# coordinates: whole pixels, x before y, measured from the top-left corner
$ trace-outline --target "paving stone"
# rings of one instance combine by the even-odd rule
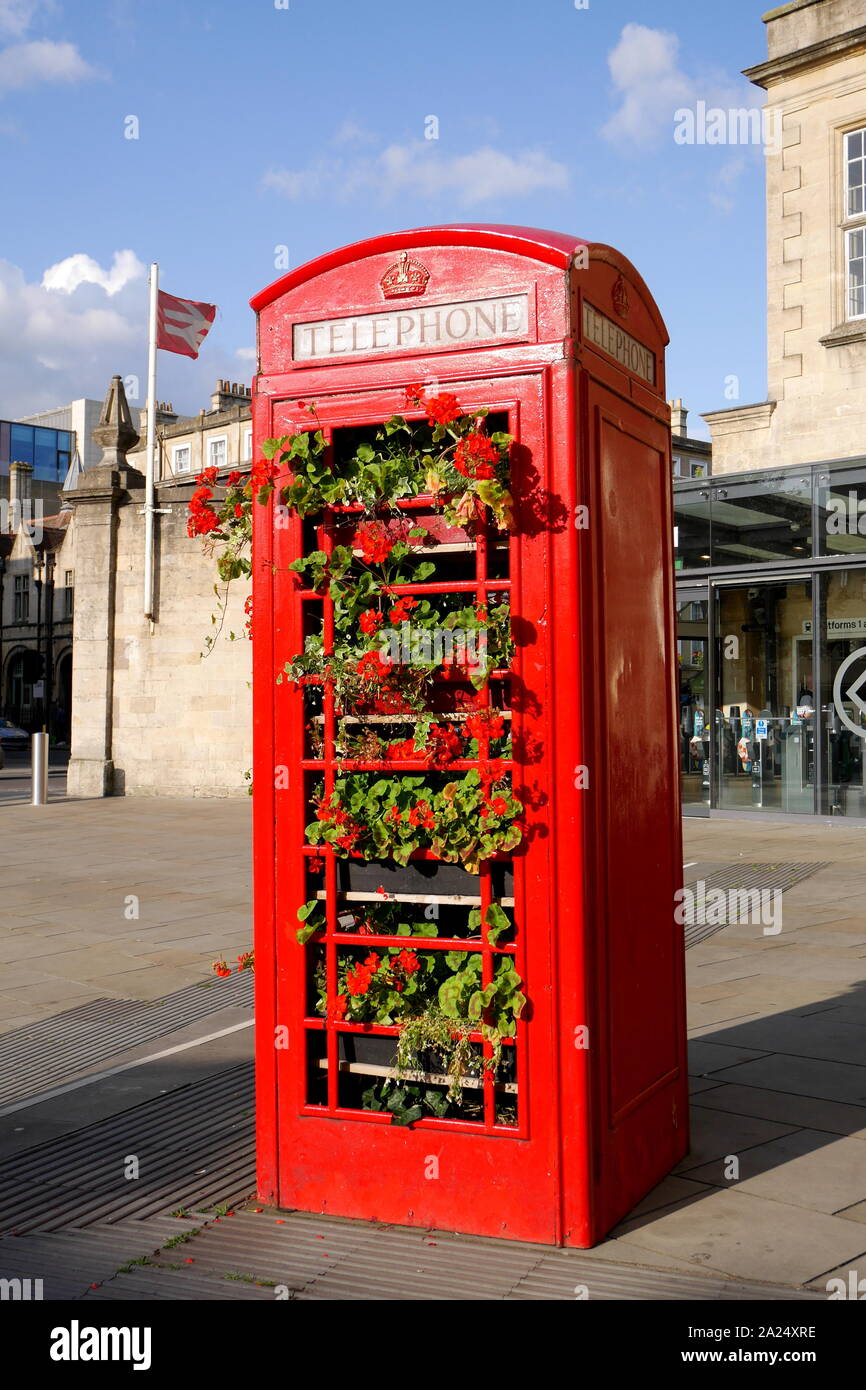
[[[717,1081],[710,1093],[703,1093],[700,1102],[702,1108],[715,1108],[729,1112],[762,1117],[796,1127],[808,1128],[866,1140],[866,1106],[851,1105],[836,1101],[757,1088]]]
[[[821,1274],[859,1256],[866,1245],[866,1236],[858,1224],[736,1191],[716,1191],[702,1200],[642,1218],[639,1224],[625,1223],[622,1230],[631,1245],[643,1247],[648,1253],[681,1256],[686,1252],[692,1264],[743,1278],[803,1286]]]
[[[843,1301],[855,1300],[862,1301],[866,1295],[866,1238],[864,1245],[859,1255],[834,1268],[823,1271],[810,1282],[809,1286],[827,1294],[828,1299],[832,1296]],[[841,1280],[844,1287],[832,1286],[830,1280]]]
[[[784,1013],[767,1018],[743,1021],[730,1028],[721,1028],[714,1036],[714,1042],[753,1048],[766,1052],[782,1052],[792,1055],[826,1059],[837,1062],[850,1062],[860,1065],[866,1064],[866,1037],[863,1030],[841,1021],[836,1021],[830,1012],[808,1015]]]
[[[843,1101],[855,1104],[866,1104],[866,1067],[793,1056],[786,1054],[770,1054],[766,1056],[738,1064],[715,1073],[718,1079],[778,1091],[786,1091],[801,1095]]]
[[[726,1181],[723,1164],[716,1162],[689,1171],[689,1178],[818,1211],[833,1213],[866,1198],[866,1146],[862,1140],[829,1135],[825,1132],[798,1130],[771,1141],[740,1151],[733,1147],[739,1162],[739,1175],[736,1180]]]
[[[855,1203],[849,1207],[838,1210],[835,1214],[840,1217],[866,1224],[866,1200]]]
[[[790,1133],[793,1127],[759,1117],[739,1115],[704,1107],[699,1096],[690,1109],[690,1152],[673,1171],[678,1174],[687,1174],[692,1181],[696,1169],[710,1161],[718,1161],[731,1154],[740,1154],[746,1149]]]
[[[718,1044],[701,1040],[689,1041],[688,1049],[689,1059],[689,1073],[699,1075],[704,1075],[740,1062],[753,1059],[762,1055],[761,1050],[739,1046],[735,1043]]]

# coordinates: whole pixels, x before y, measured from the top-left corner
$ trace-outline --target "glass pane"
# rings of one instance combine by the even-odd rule
[[[816,479],[818,522],[816,545],[816,554],[866,554],[866,468],[835,470],[819,473]]]
[[[823,757],[822,811],[826,814],[866,818],[866,790],[864,786],[864,740],[866,736],[866,572],[857,569],[830,574],[824,578],[821,607],[822,621],[822,668],[820,717]]]
[[[719,808],[814,813],[814,700],[811,581],[799,580],[788,582],[775,581],[719,588],[716,611],[719,660],[719,708],[715,711],[714,730]]]
[[[58,481],[58,456],[56,431],[47,429],[37,428],[35,434],[34,478],[53,481]]]
[[[858,230],[849,233],[847,238],[848,252],[848,316],[852,318],[866,315],[866,230]]]
[[[711,500],[713,565],[751,564],[755,561],[801,560],[812,553],[812,483],[810,473],[793,475],[769,473],[761,478],[737,483],[718,484],[713,490]]]
[[[707,568],[711,562],[710,539],[710,512],[709,491],[705,489],[674,489],[675,565],[676,569],[694,569]]]
[[[11,461],[21,461],[34,464],[34,456],[33,427],[13,424],[11,428]]]
[[[680,760],[683,814],[709,814],[710,784],[710,748],[711,726],[708,716],[708,697],[707,693],[709,634],[708,617],[709,607],[707,591],[703,589],[693,591],[681,590],[677,596],[677,643],[680,696]]]

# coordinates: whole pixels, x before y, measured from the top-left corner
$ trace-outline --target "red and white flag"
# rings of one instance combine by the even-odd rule
[[[197,358],[200,345],[213,324],[217,306],[178,298],[159,290],[157,313],[157,348],[193,358]]]

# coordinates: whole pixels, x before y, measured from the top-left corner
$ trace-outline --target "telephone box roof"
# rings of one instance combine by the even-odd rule
[[[606,261],[620,269],[640,292],[651,312],[664,342],[669,340],[662,317],[649,290],[637,270],[622,254],[605,244],[589,242],[572,234],[530,227],[492,224],[456,223],[392,232],[334,249],[294,269],[253,296],[250,301],[253,310],[259,312],[286,293],[325,272],[378,254],[445,244],[505,251],[566,270],[577,248],[588,246],[591,259]]]

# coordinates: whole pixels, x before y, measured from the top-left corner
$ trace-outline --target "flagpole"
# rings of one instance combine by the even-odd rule
[[[146,456],[145,529],[144,614],[153,622],[154,594],[154,540],[156,425],[157,323],[159,267],[157,262],[150,265],[148,332],[148,386],[146,431],[147,445]]]

